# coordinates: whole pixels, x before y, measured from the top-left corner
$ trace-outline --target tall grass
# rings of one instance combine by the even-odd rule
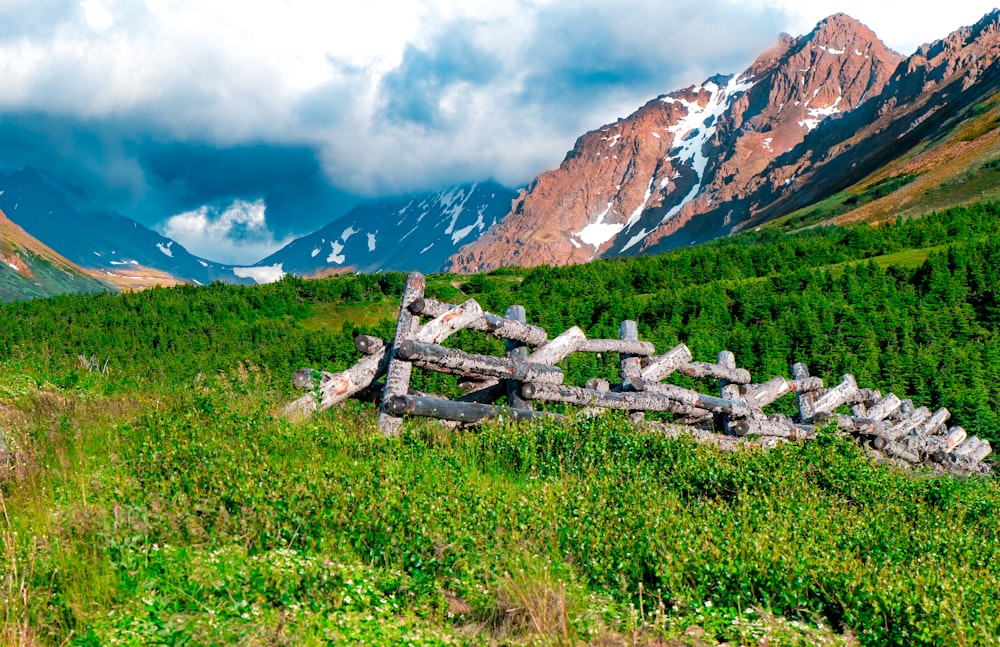
[[[870,463],[858,447],[831,434],[812,444],[730,453],[633,429],[625,416],[529,425],[494,424],[477,431],[445,431],[428,422],[410,423],[401,439],[385,439],[376,433],[372,411],[358,403],[295,425],[275,414],[285,398],[252,366],[240,365],[185,392],[104,395],[33,385],[15,400],[0,424],[22,455],[22,471],[6,471],[3,483],[3,633],[5,644],[554,644],[650,644],[684,635],[737,643],[987,644],[1000,633],[1000,492],[992,481],[902,473]]]

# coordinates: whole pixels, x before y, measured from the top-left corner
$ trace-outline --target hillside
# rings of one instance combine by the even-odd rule
[[[77,204],[80,198],[73,189],[35,169],[27,167],[15,172],[0,172],[0,206],[11,220],[35,238],[100,280],[122,289],[142,289],[154,286],[168,286],[184,283],[208,284],[215,280],[224,280],[234,283],[254,283],[249,277],[239,276],[237,269],[195,257],[177,243],[120,214],[82,207]]]
[[[93,278],[87,272],[71,263],[32,237],[12,222],[0,210],[0,289],[0,301],[8,301],[33,298],[41,298],[66,293],[113,291],[112,285]]]
[[[345,368],[358,358],[352,342],[357,331],[388,337],[405,276],[387,273],[308,280],[289,277],[264,287],[217,284],[0,304],[0,427],[3,431],[4,575],[14,594],[0,598],[6,634],[22,644],[274,643],[659,645],[671,643],[902,645],[987,644],[999,633],[1000,489],[994,480],[939,478],[881,467],[834,434],[764,452],[723,452],[685,440],[634,431],[626,416],[449,431],[426,422],[409,422],[398,440],[378,436],[370,406],[353,403],[298,424],[278,415],[293,395],[289,378],[297,367]],[[873,227],[817,227],[792,235],[763,231],[652,257],[428,279],[428,294],[452,302],[472,296],[492,312],[520,302],[531,320],[553,331],[579,324],[590,337],[612,336],[624,317],[639,321],[639,336],[664,348],[683,340],[699,357],[728,347],[755,376],[784,371],[793,357],[827,380],[851,371],[861,384],[876,384],[953,411],[956,423],[995,443],[1000,437],[1000,405],[992,388],[1000,377],[1000,247],[994,238],[1000,205],[985,203]],[[586,355],[565,364],[566,383],[617,371],[617,358]],[[454,339],[461,347],[499,354],[499,342],[469,332]],[[447,393],[456,384],[417,370],[414,388]],[[78,356],[96,357],[107,372],[82,365]],[[344,318],[347,313],[366,313],[367,322]]]

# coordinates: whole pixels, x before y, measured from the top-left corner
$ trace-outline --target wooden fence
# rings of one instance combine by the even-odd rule
[[[817,424],[835,423],[840,430],[857,438],[875,458],[897,464],[924,464],[937,471],[963,475],[990,473],[984,458],[992,452],[990,444],[958,427],[946,427],[950,413],[945,407],[932,412],[894,394],[859,387],[849,373],[829,389],[801,363],[792,365],[790,379],[778,376],[755,384],[749,371],[737,366],[732,352],[721,351],[715,362],[696,361],[683,343],[659,355],[651,342],[639,340],[635,321],[621,322],[619,339],[589,339],[575,326],[550,340],[546,330],[527,323],[522,306],[511,306],[502,317],[482,310],[474,299],[455,306],[424,297],[425,278],[419,273],[411,273],[406,284],[392,341],[361,335],[354,341],[362,357],[354,366],[338,373],[301,369],[293,377],[294,386],[311,391],[286,407],[289,414],[306,415],[353,398],[378,403],[378,428],[387,435],[398,435],[403,417],[422,416],[464,425],[497,418],[563,417],[555,412],[534,409],[534,402],[578,406],[578,415],[591,416],[613,409],[629,411],[634,422],[674,436],[683,434],[730,449],[751,443],[766,446],[792,439],[813,439]],[[558,363],[573,353],[617,353],[620,357],[619,384],[596,378],[581,386],[566,385]],[[460,376],[465,394],[454,400],[410,390],[410,375],[413,367]],[[441,345],[449,336],[463,329],[477,330],[507,341],[503,357],[470,353]],[[716,379],[720,393],[714,396],[666,382],[673,375]],[[785,396],[796,398],[798,413],[792,417],[764,412],[764,408]],[[645,419],[648,412],[670,412],[675,422],[671,425]],[[507,406],[495,404],[505,397]]]

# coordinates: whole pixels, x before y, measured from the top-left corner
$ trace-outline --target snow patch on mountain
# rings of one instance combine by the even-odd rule
[[[572,234],[584,242],[594,246],[596,251],[601,245],[610,240],[626,227],[624,224],[616,223],[605,223],[604,220],[609,213],[613,203],[609,201],[605,210],[598,215],[596,220],[579,231]]]
[[[440,200],[444,205],[443,213],[451,218],[448,228],[444,232],[445,234],[452,235],[457,222],[466,204],[475,191],[477,184],[473,184],[466,193],[465,189],[457,188],[441,196]]]
[[[326,260],[327,263],[343,264],[347,258],[342,253],[344,249],[344,245],[339,241],[331,241],[331,251]]]

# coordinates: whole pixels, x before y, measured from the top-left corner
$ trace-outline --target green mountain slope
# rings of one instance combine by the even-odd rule
[[[763,225],[764,228],[775,227],[788,231],[819,223],[850,224],[860,222],[877,223],[901,217],[917,216],[936,210],[988,200],[1000,199],[1000,93],[995,93],[953,114],[940,126],[907,152],[851,186],[822,200]]]
[[[115,290],[112,286],[96,279],[80,268],[74,265],[29,235],[11,221],[0,210],[0,301],[10,301],[46,297],[67,293],[89,293]]]

